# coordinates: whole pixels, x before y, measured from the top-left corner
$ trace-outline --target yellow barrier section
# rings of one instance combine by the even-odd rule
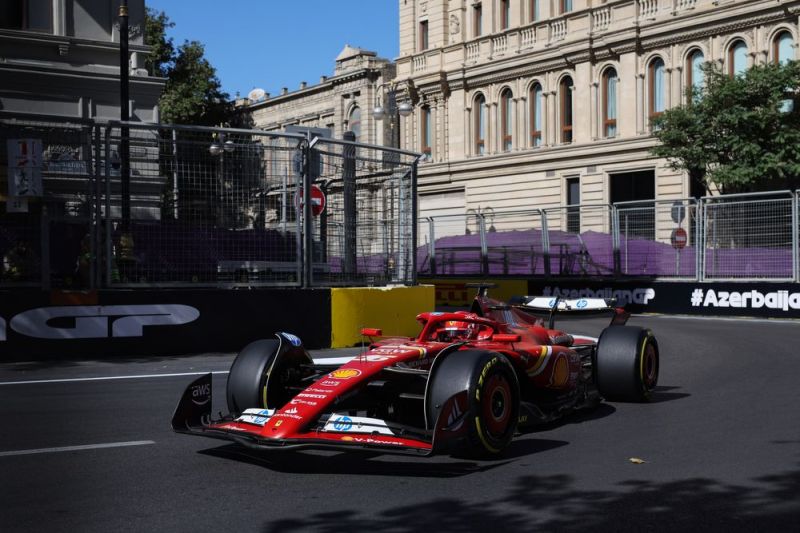
[[[362,339],[360,333],[361,327],[382,328],[384,335],[413,336],[419,332],[420,326],[415,319],[416,315],[422,312],[434,310],[434,287],[430,285],[420,285],[411,287],[404,286],[379,288],[331,288],[331,348],[338,348],[358,345]]]
[[[469,288],[465,286],[470,283],[490,283],[497,284],[496,288],[489,289],[489,295],[493,298],[500,301],[506,301],[513,296],[527,295],[528,289],[528,281],[515,279],[509,280],[463,279],[426,279],[419,281],[432,284],[436,287],[436,306],[463,307],[468,309],[477,292],[477,288]]]

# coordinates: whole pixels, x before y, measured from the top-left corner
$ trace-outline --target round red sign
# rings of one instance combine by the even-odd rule
[[[683,249],[686,245],[688,241],[688,234],[684,229],[679,227],[673,230],[671,236],[671,242],[672,246],[676,249]]]
[[[320,187],[316,185],[311,185],[311,210],[313,216],[318,216],[324,211],[326,204],[326,199],[325,195]],[[299,189],[295,197],[295,203],[298,209],[303,209],[303,190]]]

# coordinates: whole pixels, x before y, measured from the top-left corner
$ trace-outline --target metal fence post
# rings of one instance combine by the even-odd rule
[[[419,157],[413,161],[410,175],[411,183],[411,220],[411,241],[410,245],[411,257],[411,270],[410,275],[411,279],[406,284],[417,285],[417,254],[418,230],[416,221],[418,217],[418,203],[417,176]]]
[[[550,246],[550,242],[547,215],[545,210],[540,211],[541,220],[542,242],[544,261],[544,266],[545,276],[549,278],[551,275]]]
[[[102,235],[101,222],[102,218],[101,203],[101,130],[100,126],[96,126],[93,130],[94,136],[94,181],[92,209],[94,218],[94,222],[92,226],[92,251],[93,257],[91,263],[92,274],[91,279],[91,288],[98,288],[102,283],[102,264],[101,259]]]
[[[481,270],[482,275],[487,275],[489,270],[488,249],[486,238],[485,218],[483,214],[477,214],[479,228],[480,242]]]
[[[621,274],[621,253],[620,249],[621,245],[619,217],[619,213],[615,205],[610,205],[611,213],[611,222],[612,244],[612,251],[614,275],[619,277]]]
[[[344,251],[343,272],[346,278],[350,280],[357,274],[356,250],[357,240],[356,185],[355,158],[355,146],[345,145],[343,149],[343,169],[342,173],[343,187],[344,233]],[[356,138],[352,131],[345,131],[342,138],[346,141],[355,142]]]
[[[800,190],[796,190],[792,199],[793,201],[792,214],[792,243],[793,265],[793,280],[796,282],[800,282]]]
[[[104,148],[105,164],[105,234],[104,242],[105,246],[105,282],[106,286],[111,286],[114,281],[112,274],[112,252],[113,254],[112,239],[111,210],[111,187],[110,180],[111,162],[110,151],[111,126],[107,126],[105,130],[105,144]]]
[[[434,217],[431,216],[426,219],[429,225],[429,253],[431,274],[436,275],[437,271],[437,267],[436,254]]]
[[[307,288],[311,287],[313,280],[313,226],[311,204],[311,186],[312,182],[311,173],[311,142],[307,139],[302,145],[303,156],[302,177],[303,204],[302,205],[303,229],[303,249],[304,267],[303,286]]]

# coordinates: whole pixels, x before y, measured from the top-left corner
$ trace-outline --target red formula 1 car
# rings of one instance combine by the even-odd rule
[[[296,336],[285,333],[249,344],[236,357],[227,380],[227,403],[230,415],[211,419],[211,374],[207,374],[188,385],[173,415],[172,426],[178,432],[229,440],[260,450],[300,448],[359,448],[423,455],[442,453],[477,456],[500,454],[520,427],[550,422],[574,410],[594,406],[603,398],[625,401],[646,401],[658,380],[659,355],[657,342],[650,330],[624,325],[629,315],[603,298],[566,300],[546,297],[517,297],[504,304],[487,297],[487,287],[481,287],[469,312],[426,312],[417,316],[422,330],[416,338],[385,338],[371,343],[366,351],[345,361],[312,359]],[[554,317],[560,313],[593,312],[611,312],[612,321],[598,339],[568,334],[554,328]],[[364,329],[361,333],[372,338],[382,336],[379,330]]]

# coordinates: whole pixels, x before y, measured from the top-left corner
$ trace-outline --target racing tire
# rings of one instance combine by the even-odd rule
[[[597,388],[605,399],[633,402],[641,402],[648,401],[657,384],[659,369],[659,353],[657,341],[650,330],[633,326],[610,326],[604,330],[599,339],[594,363]]]
[[[266,408],[265,396],[265,388],[268,374],[278,352],[281,343],[276,339],[262,339],[250,343],[238,354],[232,365],[227,379],[226,394],[228,411],[236,417],[248,408]]]
[[[518,378],[508,359],[498,353],[476,350],[466,350],[452,353],[444,359],[436,370],[428,389],[428,398],[426,402],[426,418],[435,424],[442,406],[453,395],[466,391],[466,403],[463,420],[466,425],[466,438],[457,442],[452,450],[453,455],[471,457],[489,457],[498,455],[508,446],[516,431],[520,408],[520,396]]]

